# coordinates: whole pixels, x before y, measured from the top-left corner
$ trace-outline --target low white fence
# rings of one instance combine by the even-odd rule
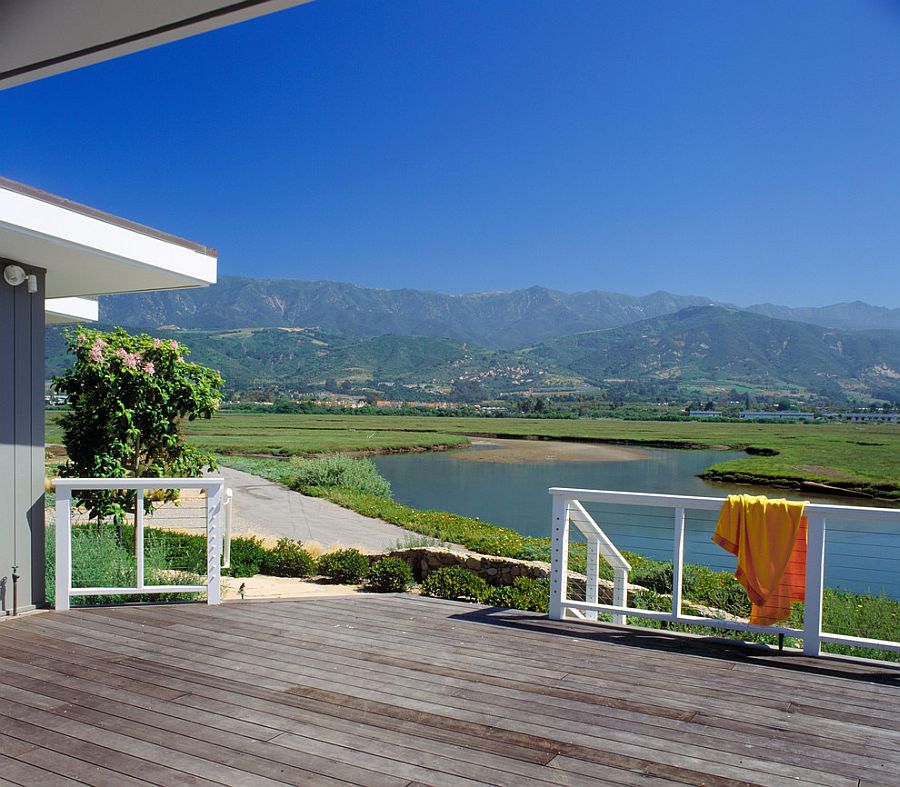
[[[230,551],[230,528],[231,490],[225,490],[223,478],[57,478],[52,481],[56,490],[55,579],[55,609],[59,611],[69,610],[72,597],[111,595],[132,595],[152,593],[207,593],[207,604],[219,604],[221,599],[220,584],[223,550],[227,557]],[[135,490],[137,499],[134,512],[135,580],[133,585],[114,587],[73,587],[72,536],[74,515],[73,504],[73,492],[94,491]],[[205,517],[202,523],[206,536],[206,572],[205,583],[186,584],[147,584],[145,574],[145,532],[144,499],[146,491],[165,489],[200,490],[205,493]]]
[[[610,613],[614,623],[625,624],[627,616],[765,634],[784,635],[802,639],[804,654],[819,656],[822,644],[835,644],[900,652],[900,642],[878,640],[825,632],[822,628],[826,527],[829,516],[843,521],[885,523],[895,526],[900,534],[900,510],[808,503],[804,510],[808,523],[807,560],[803,628],[755,625],[742,621],[683,614],[682,601],[686,515],[688,511],[719,512],[726,499],[720,498],[562,488],[550,488],[553,498],[552,521],[552,551],[550,618],[561,621],[569,611],[577,618],[597,620],[597,612]],[[627,601],[628,573],[631,567],[595,519],[586,510],[584,503],[602,503],[672,509],[672,573],[671,612],[662,612],[629,607]],[[587,543],[586,593],[584,601],[567,598],[570,532],[573,526],[583,535]],[[601,557],[612,567],[614,576],[613,604],[598,604],[599,561]]]

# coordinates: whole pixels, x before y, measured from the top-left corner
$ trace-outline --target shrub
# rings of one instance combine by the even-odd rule
[[[487,582],[470,571],[457,567],[445,567],[433,572],[427,576],[422,584],[422,595],[453,600],[465,600],[483,603],[489,600],[492,590]]]
[[[340,584],[356,584],[367,576],[369,569],[369,562],[367,557],[354,548],[349,548],[335,551],[321,556],[318,561],[318,570],[320,574]]]
[[[251,536],[233,538],[231,542],[231,567],[222,572],[233,577],[248,577],[260,573],[267,551],[258,537]]]
[[[328,456],[314,459],[292,458],[293,470],[286,475],[286,484],[296,490],[303,491],[308,488],[319,487],[337,487],[383,498],[390,498],[390,483],[378,473],[373,461],[366,459],[358,459],[342,456]]]
[[[187,361],[188,349],[174,340],[164,342],[145,334],[131,336],[120,327],[109,332],[80,328],[65,332],[69,351],[75,357],[71,367],[52,381],[56,392],[67,395],[70,408],[58,418],[66,448],[67,462],[57,470],[62,477],[158,477],[199,475],[205,465],[215,470],[214,456],[184,442],[183,421],[211,417],[219,405],[222,379],[218,372]],[[92,518],[113,516],[120,527],[125,523],[127,512],[133,511],[137,501],[135,490],[104,491],[79,491],[74,498],[87,506]],[[177,500],[179,489],[169,489],[160,497],[164,502]],[[153,509],[153,497],[144,498],[145,513]]]
[[[316,569],[316,562],[310,554],[299,541],[283,538],[278,540],[276,547],[268,551],[265,555],[261,565],[262,573],[280,577],[306,577],[314,573]]]
[[[750,615],[751,603],[745,590],[731,572],[718,572],[703,566],[686,564],[683,573],[683,588],[684,596],[696,602],[717,608],[742,617]]]
[[[414,582],[413,572],[408,563],[400,557],[385,557],[370,567],[367,579],[367,587],[376,592],[403,592],[409,589]]]
[[[644,560],[634,565],[633,570],[629,578],[630,582],[647,588],[658,594],[671,594],[673,585],[673,568],[671,562]]]
[[[511,585],[496,587],[491,590],[489,600],[492,605],[497,606],[544,613],[548,612],[550,587],[549,579],[536,579],[528,577],[517,577]]]

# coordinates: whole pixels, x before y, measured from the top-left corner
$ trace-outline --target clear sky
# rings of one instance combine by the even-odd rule
[[[289,11],[0,93],[0,173],[218,248],[221,274],[347,281],[369,286],[463,292],[513,289],[537,284],[568,291],[599,289],[641,294],[661,289],[747,305],[760,301],[812,306],[857,299],[900,307],[900,2],[896,0],[761,0],[750,3],[680,0],[486,0],[482,2],[402,0],[320,0]]]

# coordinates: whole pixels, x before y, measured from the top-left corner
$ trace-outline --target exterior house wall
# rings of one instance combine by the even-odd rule
[[[44,603],[44,310],[45,276],[43,270],[23,265],[26,272],[37,276],[38,288],[36,293],[29,293],[26,283],[13,288],[0,277],[0,413],[0,615],[11,614],[13,607],[12,565],[18,565],[18,610],[24,611]],[[0,260],[0,271],[14,260]]]

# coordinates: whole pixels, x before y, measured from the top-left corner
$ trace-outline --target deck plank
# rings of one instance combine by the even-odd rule
[[[239,602],[222,605],[157,605],[76,609],[4,622],[0,634],[0,784],[290,784],[457,785],[494,784],[639,785],[688,784],[722,787],[808,785],[900,784],[900,727],[893,712],[900,700],[900,669],[886,665],[805,657],[644,630],[551,621],[542,616],[417,597],[361,595],[347,598]]]

